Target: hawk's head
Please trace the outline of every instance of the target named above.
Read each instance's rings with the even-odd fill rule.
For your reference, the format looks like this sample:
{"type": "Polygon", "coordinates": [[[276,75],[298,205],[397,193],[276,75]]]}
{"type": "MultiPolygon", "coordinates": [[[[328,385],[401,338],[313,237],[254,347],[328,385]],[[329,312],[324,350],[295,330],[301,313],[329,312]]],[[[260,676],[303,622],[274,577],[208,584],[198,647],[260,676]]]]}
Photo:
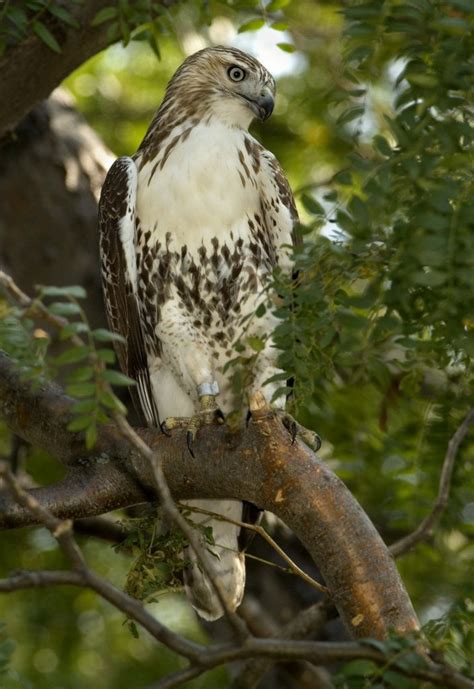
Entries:
{"type": "Polygon", "coordinates": [[[168,102],[169,107],[175,111],[174,104],[188,110],[190,115],[195,114],[204,115],[208,113],[220,118],[231,125],[247,127],[254,117],[265,121],[273,112],[275,89],[275,80],[262,64],[249,55],[237,49],[218,46],[204,49],[188,57],[174,75],[168,86],[163,105],[168,102]]]}

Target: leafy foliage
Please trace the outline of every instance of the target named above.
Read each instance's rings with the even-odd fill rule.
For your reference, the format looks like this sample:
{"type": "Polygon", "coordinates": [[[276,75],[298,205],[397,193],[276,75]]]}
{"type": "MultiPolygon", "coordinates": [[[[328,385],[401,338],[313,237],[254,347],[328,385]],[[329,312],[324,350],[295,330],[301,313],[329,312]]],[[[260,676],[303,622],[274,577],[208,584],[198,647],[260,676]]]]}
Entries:
{"type": "MultiPolygon", "coordinates": [[[[72,11],[63,3],[54,2],[54,0],[28,0],[22,3],[15,3],[5,0],[0,11],[0,56],[10,46],[20,42],[31,33],[36,34],[44,44],[57,53],[61,53],[61,47],[54,33],[59,33],[62,27],[72,27],[78,29],[79,25],[72,11]],[[54,26],[53,31],[48,25],[54,26]]],[[[82,0],[72,0],[77,4],[81,4],[82,0]]]]}
{"type": "Polygon", "coordinates": [[[109,422],[111,413],[126,414],[126,408],[111,390],[111,385],[120,386],[135,385],[134,381],[118,371],[105,367],[115,362],[115,353],[107,346],[123,338],[105,329],[91,329],[84,310],[78,301],[86,297],[85,290],[81,286],[55,287],[39,287],[37,299],[25,308],[4,306],[4,313],[0,323],[0,347],[12,356],[22,372],[23,379],[39,382],[43,376],[56,378],[63,367],[67,367],[64,380],[66,392],[77,399],[72,408],[73,417],[68,430],[84,432],[86,448],[90,449],[96,442],[98,425],[109,422]],[[36,327],[32,316],[39,316],[49,322],[54,322],[59,340],[68,344],[60,354],[46,357],[52,339],[44,329],[36,327]],[[47,304],[44,300],[62,298],[47,304]]]}
{"type": "Polygon", "coordinates": [[[118,545],[115,549],[131,555],[134,559],[127,576],[125,590],[130,595],[140,600],[153,601],[158,596],[169,591],[182,590],[182,572],[188,565],[188,561],[183,558],[183,550],[186,546],[187,542],[183,535],[175,530],[160,530],[160,523],[155,512],[148,516],[120,522],[127,528],[128,534],[124,541],[118,545]]]}

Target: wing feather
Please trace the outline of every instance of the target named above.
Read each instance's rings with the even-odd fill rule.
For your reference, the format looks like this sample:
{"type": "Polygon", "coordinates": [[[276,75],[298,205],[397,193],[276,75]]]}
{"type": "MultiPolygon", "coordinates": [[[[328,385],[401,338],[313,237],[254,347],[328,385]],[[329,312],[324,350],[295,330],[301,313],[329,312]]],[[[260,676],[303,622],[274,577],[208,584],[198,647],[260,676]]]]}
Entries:
{"type": "Polygon", "coordinates": [[[135,212],[137,181],[137,171],[134,161],[127,157],[121,157],[115,161],[108,173],[103,187],[99,204],[99,227],[102,280],[108,321],[110,329],[124,338],[124,342],[114,343],[121,370],[137,382],[137,386],[130,388],[131,396],[138,413],[144,422],[153,426],[159,426],[159,417],[152,390],[146,348],[141,323],[139,302],[137,294],[137,278],[135,244],[135,212]]]}
{"type": "Polygon", "coordinates": [[[301,237],[296,231],[299,219],[292,191],[284,172],[277,158],[270,152],[262,147],[261,152],[262,163],[259,178],[259,188],[265,225],[272,242],[275,254],[278,258],[278,263],[284,268],[291,269],[290,249],[282,251],[282,246],[298,246],[301,242],[301,237]]]}

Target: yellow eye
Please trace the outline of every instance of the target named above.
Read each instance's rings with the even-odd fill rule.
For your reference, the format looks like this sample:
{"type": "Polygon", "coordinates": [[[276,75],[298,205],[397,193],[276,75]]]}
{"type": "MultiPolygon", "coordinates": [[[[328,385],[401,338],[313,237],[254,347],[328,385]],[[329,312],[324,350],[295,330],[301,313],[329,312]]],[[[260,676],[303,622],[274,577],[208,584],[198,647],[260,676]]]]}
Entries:
{"type": "Polygon", "coordinates": [[[228,69],[228,75],[231,80],[235,82],[239,82],[245,79],[246,75],[246,74],[245,70],[238,66],[234,65],[228,69]]]}

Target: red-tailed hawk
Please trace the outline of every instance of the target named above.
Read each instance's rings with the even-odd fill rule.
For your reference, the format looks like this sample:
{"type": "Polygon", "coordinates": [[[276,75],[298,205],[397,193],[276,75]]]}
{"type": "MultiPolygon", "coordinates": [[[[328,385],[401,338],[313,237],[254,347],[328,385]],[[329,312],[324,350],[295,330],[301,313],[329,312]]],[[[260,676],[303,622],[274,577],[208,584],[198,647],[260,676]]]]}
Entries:
{"type": "MultiPolygon", "coordinates": [[[[235,354],[233,344],[241,338],[263,337],[266,345],[257,357],[250,392],[262,389],[270,400],[280,383],[264,385],[265,381],[279,372],[277,354],[270,336],[277,322],[269,309],[262,318],[249,318],[263,300],[268,279],[277,263],[290,270],[289,250],[297,215],[290,187],[275,157],[247,132],[252,119],[267,120],[274,108],[275,80],[257,60],[236,49],[218,47],[202,50],[186,59],[170,81],[163,100],[135,156],[118,158],[108,173],[100,200],[100,245],[105,298],[110,328],[125,337],[126,343],[117,347],[120,366],[137,384],[131,394],[145,422],[157,427],[169,417],[188,417],[190,450],[194,434],[203,423],[213,423],[220,412],[229,413],[235,406],[229,373],[222,369],[235,354]]],[[[239,606],[245,582],[244,556],[239,550],[239,527],[196,514],[193,521],[212,525],[217,568],[231,607],[239,606]]],[[[185,570],[185,584],[193,606],[205,619],[216,619],[223,613],[212,587],[196,564],[185,570]]],[[[233,500],[197,500],[190,503],[242,521],[243,503],[233,500]]],[[[286,398],[281,397],[272,403],[282,409],[286,398]]],[[[178,425],[174,418],[167,427],[178,425]]],[[[194,561],[193,553],[185,554],[194,561]]]]}

